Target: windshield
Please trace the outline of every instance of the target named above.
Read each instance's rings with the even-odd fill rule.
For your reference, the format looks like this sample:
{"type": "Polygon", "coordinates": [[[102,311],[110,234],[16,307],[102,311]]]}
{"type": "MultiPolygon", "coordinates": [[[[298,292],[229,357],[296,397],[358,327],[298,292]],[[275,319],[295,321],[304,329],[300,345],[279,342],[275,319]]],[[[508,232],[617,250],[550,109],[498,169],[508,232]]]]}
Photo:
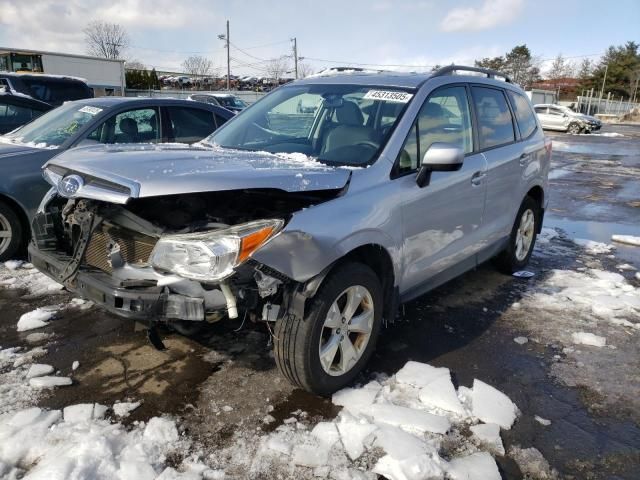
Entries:
{"type": "Polygon", "coordinates": [[[76,102],[70,102],[52,110],[5,136],[13,142],[44,148],[54,148],[59,146],[76,133],[96,115],[101,112],[104,108],[86,105],[76,102]]]}
{"type": "Polygon", "coordinates": [[[364,166],[373,161],[387,140],[413,94],[401,90],[351,85],[293,85],[280,88],[251,107],[210,136],[205,142],[227,148],[278,153],[299,153],[316,158],[325,164],[349,166],[364,166]]]}
{"type": "Polygon", "coordinates": [[[226,107],[244,108],[248,105],[245,102],[238,98],[233,96],[227,96],[223,97],[221,96],[216,97],[218,102],[219,102],[221,106],[226,107]]]}

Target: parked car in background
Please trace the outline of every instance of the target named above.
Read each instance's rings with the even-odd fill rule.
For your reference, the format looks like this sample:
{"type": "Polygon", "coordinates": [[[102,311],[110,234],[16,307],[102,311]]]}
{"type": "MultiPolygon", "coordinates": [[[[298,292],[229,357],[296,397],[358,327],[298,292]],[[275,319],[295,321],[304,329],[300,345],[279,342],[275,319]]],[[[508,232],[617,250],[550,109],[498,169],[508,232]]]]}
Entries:
{"type": "Polygon", "coordinates": [[[190,96],[189,99],[221,106],[236,113],[242,110],[248,106],[244,101],[235,95],[231,94],[210,92],[199,92],[190,96]]]}
{"type": "Polygon", "coordinates": [[[4,72],[0,72],[0,86],[4,86],[8,91],[26,95],[47,103],[53,106],[58,106],[67,101],[91,98],[94,96],[91,89],[84,80],[78,78],[41,74],[14,73],[4,72]]]}
{"type": "Polygon", "coordinates": [[[13,93],[4,89],[4,87],[0,87],[0,134],[5,134],[27,123],[53,108],[50,104],[38,100],[23,94],[17,93],[13,93]]]}
{"type": "Polygon", "coordinates": [[[127,143],[155,143],[176,142],[190,144],[201,140],[235,115],[225,109],[217,106],[174,99],[111,97],[102,97],[70,102],[48,112],[7,135],[0,136],[0,261],[10,258],[26,245],[29,237],[29,221],[48,188],[42,177],[41,167],[48,160],[63,151],[77,147],[100,144],[109,145],[127,143]]]}
{"type": "Polygon", "coordinates": [[[183,331],[225,318],[249,318],[273,324],[274,355],[279,369],[293,384],[318,394],[329,394],[353,381],[372,354],[383,323],[395,319],[398,306],[492,258],[508,273],[522,269],[530,259],[547,204],[551,143],[546,139],[524,91],[495,71],[450,65],[429,75],[386,73],[335,75],[304,79],[278,88],[194,148],[161,147],[142,151],[126,145],[116,151],[103,146],[68,151],[47,163],[44,173],[52,187],[34,218],[34,239],[29,248],[31,262],[42,272],[117,315],[149,322],[170,322],[183,331]],[[299,104],[319,106],[312,114],[298,108],[299,104]],[[466,70],[485,75],[455,75],[466,70]]]}
{"type": "Polygon", "coordinates": [[[571,134],[588,133],[599,130],[602,126],[602,122],[598,119],[594,117],[575,112],[569,108],[561,105],[545,104],[536,104],[534,109],[539,119],[543,129],[563,131],[571,134]]]}

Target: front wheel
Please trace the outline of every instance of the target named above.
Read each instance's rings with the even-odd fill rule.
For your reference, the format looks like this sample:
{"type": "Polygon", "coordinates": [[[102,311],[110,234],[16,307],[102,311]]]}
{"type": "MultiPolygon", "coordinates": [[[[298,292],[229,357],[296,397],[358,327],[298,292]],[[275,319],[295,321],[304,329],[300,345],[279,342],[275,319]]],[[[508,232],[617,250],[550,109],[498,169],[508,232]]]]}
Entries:
{"type": "Polygon", "coordinates": [[[382,319],[382,288],[376,275],[368,266],[358,263],[349,263],[336,268],[324,282],[308,306],[304,319],[286,315],[276,323],[274,339],[276,362],[283,375],[295,385],[316,394],[329,395],[352,382],[368,361],[375,347],[382,319]]]}
{"type": "Polygon", "coordinates": [[[579,124],[574,122],[575,123],[571,123],[568,127],[568,133],[575,135],[580,133],[582,129],[580,125],[579,124]]]}
{"type": "Polygon", "coordinates": [[[0,262],[8,260],[18,253],[23,245],[24,234],[21,222],[15,211],[4,203],[0,201],[0,262]]]}
{"type": "Polygon", "coordinates": [[[507,246],[495,259],[499,269],[505,273],[510,274],[522,269],[528,264],[534,248],[537,234],[540,226],[540,208],[537,202],[532,198],[528,196],[523,200],[517,215],[507,246]]]}

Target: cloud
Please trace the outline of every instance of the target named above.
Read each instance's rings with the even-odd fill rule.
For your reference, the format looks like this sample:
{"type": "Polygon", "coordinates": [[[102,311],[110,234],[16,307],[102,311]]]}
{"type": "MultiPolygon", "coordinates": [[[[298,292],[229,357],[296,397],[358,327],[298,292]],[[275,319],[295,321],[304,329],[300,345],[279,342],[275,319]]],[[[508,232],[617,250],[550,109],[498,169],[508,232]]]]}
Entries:
{"type": "Polygon", "coordinates": [[[450,10],[440,24],[440,29],[446,32],[469,31],[476,31],[489,29],[501,25],[507,24],[519,16],[523,9],[524,4],[524,0],[483,0],[483,4],[478,7],[460,7],[450,10]]]}

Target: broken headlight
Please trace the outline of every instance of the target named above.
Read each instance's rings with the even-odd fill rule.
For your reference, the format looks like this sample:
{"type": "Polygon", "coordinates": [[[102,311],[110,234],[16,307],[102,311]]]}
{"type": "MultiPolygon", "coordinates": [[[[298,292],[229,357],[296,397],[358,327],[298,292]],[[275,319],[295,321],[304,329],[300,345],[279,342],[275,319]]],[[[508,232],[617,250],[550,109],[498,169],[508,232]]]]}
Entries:
{"type": "Polygon", "coordinates": [[[157,269],[171,272],[183,277],[200,281],[219,281],[232,274],[234,268],[246,260],[254,252],[280,231],[284,222],[278,219],[270,219],[251,222],[217,230],[204,232],[170,235],[161,238],[156,244],[150,256],[150,263],[157,269]]]}

